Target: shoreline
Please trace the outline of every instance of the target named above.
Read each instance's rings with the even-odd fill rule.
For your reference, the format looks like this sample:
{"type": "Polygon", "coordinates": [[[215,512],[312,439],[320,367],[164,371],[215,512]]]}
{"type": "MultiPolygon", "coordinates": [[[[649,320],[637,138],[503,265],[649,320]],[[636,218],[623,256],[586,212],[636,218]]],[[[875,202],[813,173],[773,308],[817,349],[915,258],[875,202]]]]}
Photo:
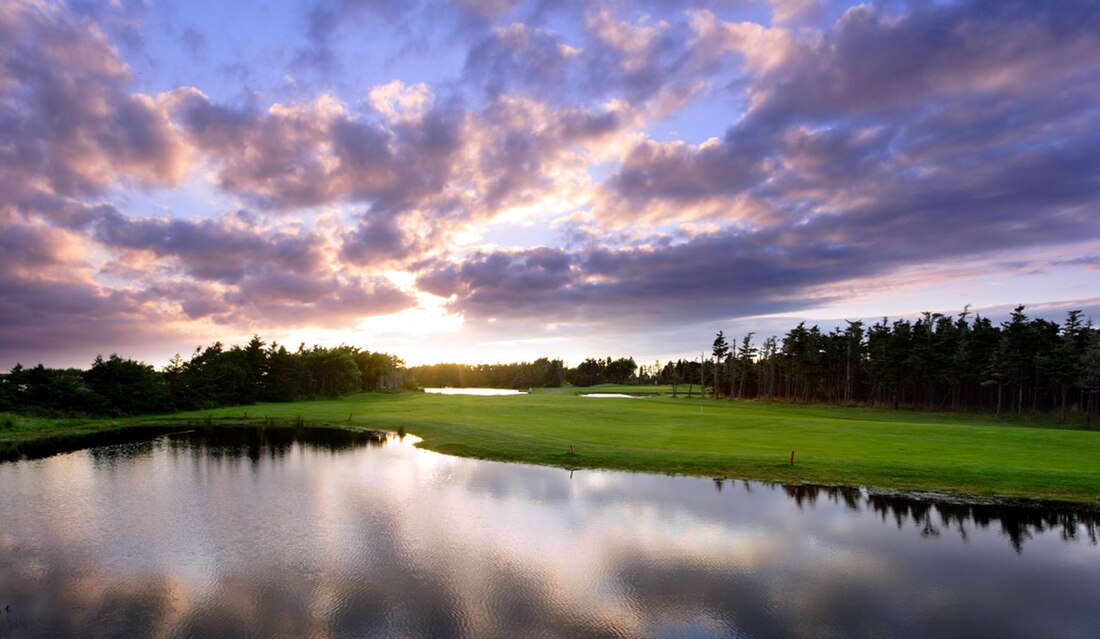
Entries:
{"type": "Polygon", "coordinates": [[[421,439],[416,446],[439,454],[507,463],[527,464],[571,470],[606,471],[707,478],[719,481],[749,481],[777,485],[787,489],[807,488],[831,490],[858,490],[870,496],[896,497],[937,504],[1023,508],[1069,509],[1100,513],[1100,499],[1055,497],[1039,493],[1013,495],[1003,494],[987,494],[931,488],[895,486],[838,481],[825,482],[786,477],[779,473],[725,473],[720,475],[659,466],[643,467],[616,464],[568,463],[583,460],[563,459],[553,460],[523,454],[519,449],[509,454],[489,456],[456,452],[449,445],[434,446],[430,437],[402,427],[391,429],[372,428],[350,423],[289,418],[216,416],[209,414],[204,416],[164,417],[150,419],[128,418],[122,422],[104,421],[100,427],[93,422],[48,430],[32,437],[16,439],[0,439],[0,463],[33,460],[110,444],[148,441],[162,436],[199,430],[231,428],[341,431],[362,436],[363,443],[382,444],[390,434],[412,434],[421,439]]]}

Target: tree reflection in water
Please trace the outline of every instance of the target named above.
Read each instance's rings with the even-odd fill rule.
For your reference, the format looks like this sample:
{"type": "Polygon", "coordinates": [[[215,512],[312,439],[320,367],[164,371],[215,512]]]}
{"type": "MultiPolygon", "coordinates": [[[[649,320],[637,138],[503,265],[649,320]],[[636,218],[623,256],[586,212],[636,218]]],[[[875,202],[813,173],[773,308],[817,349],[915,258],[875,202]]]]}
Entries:
{"type": "Polygon", "coordinates": [[[1058,505],[964,504],[933,496],[883,494],[856,488],[793,486],[646,474],[548,468],[446,457],[373,432],[287,428],[210,428],[200,423],[188,429],[115,433],[114,443],[67,455],[0,465],[0,597],[9,636],[192,636],[571,637],[1040,636],[1097,637],[1097,512],[1058,505]]]}
{"type": "Polygon", "coordinates": [[[838,504],[842,503],[849,509],[857,512],[867,509],[880,514],[883,521],[893,517],[899,530],[910,520],[926,537],[939,537],[943,530],[955,530],[964,541],[968,539],[968,525],[987,529],[997,525],[1017,553],[1022,552],[1024,542],[1037,534],[1058,529],[1064,541],[1077,540],[1082,529],[1091,544],[1098,545],[1098,527],[1100,512],[1064,504],[1041,502],[1031,504],[967,503],[932,497],[924,498],[904,495],[869,492],[861,488],[806,485],[785,485],[784,490],[801,508],[804,504],[813,506],[821,497],[838,504]]]}

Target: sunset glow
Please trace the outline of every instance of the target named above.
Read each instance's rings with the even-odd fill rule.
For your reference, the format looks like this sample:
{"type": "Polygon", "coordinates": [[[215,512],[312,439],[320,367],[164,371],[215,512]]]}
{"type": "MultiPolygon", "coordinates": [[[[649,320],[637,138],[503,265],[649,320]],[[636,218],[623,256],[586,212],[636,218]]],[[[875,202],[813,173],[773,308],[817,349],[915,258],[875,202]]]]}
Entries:
{"type": "Polygon", "coordinates": [[[518,361],[547,355],[575,364],[586,356],[631,355],[641,363],[699,353],[720,329],[731,335],[781,333],[803,319],[830,328],[851,319],[958,312],[967,304],[999,320],[1017,303],[1058,322],[1072,308],[1100,321],[1100,16],[1095,2],[962,1],[869,3],[785,0],[559,2],[546,0],[332,0],[324,2],[46,2],[13,0],[0,7],[0,365],[87,366],[98,353],[116,352],[157,365],[216,340],[241,344],[254,334],[292,346],[348,344],[397,354],[409,363],[518,361]]]}

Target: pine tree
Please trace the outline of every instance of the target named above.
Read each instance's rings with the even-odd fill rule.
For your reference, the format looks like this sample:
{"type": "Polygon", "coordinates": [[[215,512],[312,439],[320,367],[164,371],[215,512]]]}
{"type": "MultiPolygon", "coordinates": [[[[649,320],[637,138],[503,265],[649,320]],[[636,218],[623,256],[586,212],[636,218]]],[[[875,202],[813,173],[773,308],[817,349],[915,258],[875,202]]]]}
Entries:
{"type": "Polygon", "coordinates": [[[730,348],[721,329],[717,334],[712,346],[712,354],[715,362],[713,379],[714,389],[714,398],[718,399],[721,386],[721,378],[720,371],[723,363],[730,355],[730,348]]]}

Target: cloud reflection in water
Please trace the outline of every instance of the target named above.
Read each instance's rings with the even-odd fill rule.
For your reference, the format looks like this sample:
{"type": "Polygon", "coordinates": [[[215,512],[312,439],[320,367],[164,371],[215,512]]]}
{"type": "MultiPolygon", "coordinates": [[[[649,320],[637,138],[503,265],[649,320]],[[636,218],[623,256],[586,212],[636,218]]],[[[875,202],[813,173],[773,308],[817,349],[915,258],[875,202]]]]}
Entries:
{"type": "Polygon", "coordinates": [[[1094,636],[1100,626],[1095,513],[936,503],[843,490],[613,472],[576,472],[453,458],[419,450],[395,439],[383,447],[360,448],[305,439],[253,436],[237,442],[170,437],[0,465],[0,511],[8,515],[0,531],[0,604],[10,606],[0,625],[8,637],[44,634],[124,636],[369,636],[392,637],[915,636],[1094,636]]]}

